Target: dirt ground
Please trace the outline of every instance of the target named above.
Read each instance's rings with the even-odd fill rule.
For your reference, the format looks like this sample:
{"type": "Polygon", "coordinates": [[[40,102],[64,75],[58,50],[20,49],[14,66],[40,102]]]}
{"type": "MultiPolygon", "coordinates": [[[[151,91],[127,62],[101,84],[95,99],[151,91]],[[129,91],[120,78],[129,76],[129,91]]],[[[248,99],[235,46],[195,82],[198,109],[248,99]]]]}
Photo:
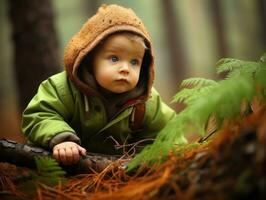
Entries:
{"type": "Polygon", "coordinates": [[[68,177],[54,186],[50,186],[40,182],[31,180],[30,171],[26,168],[17,167],[13,165],[5,163],[0,163],[0,199],[36,199],[40,200],[47,199],[83,199],[81,200],[90,199],[141,199],[145,200],[152,199],[200,199],[204,200],[244,199],[266,199],[266,177],[265,173],[266,165],[266,116],[265,112],[258,112],[252,114],[246,118],[228,123],[223,129],[207,142],[198,144],[191,144],[179,148],[176,153],[172,153],[166,162],[161,165],[155,166],[151,168],[142,168],[134,172],[128,173],[114,164],[110,166],[100,173],[82,174],[68,177]]]}

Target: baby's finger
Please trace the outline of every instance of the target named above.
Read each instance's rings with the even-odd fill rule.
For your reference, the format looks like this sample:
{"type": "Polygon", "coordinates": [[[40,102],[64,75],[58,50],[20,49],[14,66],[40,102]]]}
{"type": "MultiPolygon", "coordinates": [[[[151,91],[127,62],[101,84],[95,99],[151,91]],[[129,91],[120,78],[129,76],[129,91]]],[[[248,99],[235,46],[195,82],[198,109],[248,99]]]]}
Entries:
{"type": "Polygon", "coordinates": [[[72,148],[73,162],[74,163],[78,162],[78,161],[80,158],[79,151],[77,146],[73,147],[72,148]]]}
{"type": "Polygon", "coordinates": [[[53,157],[58,161],[60,161],[59,154],[59,153],[58,149],[54,149],[53,152],[53,157]]]}
{"type": "Polygon", "coordinates": [[[73,164],[73,156],[72,149],[71,148],[67,148],[65,149],[66,155],[65,153],[66,157],[66,165],[70,165],[73,164]]]}
{"type": "Polygon", "coordinates": [[[82,156],[86,156],[86,149],[80,146],[78,146],[78,149],[82,156]]]}
{"type": "Polygon", "coordinates": [[[59,149],[59,154],[60,162],[65,165],[67,164],[66,155],[65,149],[59,149]]]}

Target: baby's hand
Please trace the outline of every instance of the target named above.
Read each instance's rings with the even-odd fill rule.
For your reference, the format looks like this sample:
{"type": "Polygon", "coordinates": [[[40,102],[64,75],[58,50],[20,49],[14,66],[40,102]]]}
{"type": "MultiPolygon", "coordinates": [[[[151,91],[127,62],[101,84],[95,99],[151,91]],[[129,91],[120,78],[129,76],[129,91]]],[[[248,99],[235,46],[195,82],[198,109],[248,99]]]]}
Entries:
{"type": "Polygon", "coordinates": [[[81,157],[86,155],[86,149],[83,148],[77,144],[73,142],[67,141],[68,142],[63,142],[58,144],[53,147],[53,155],[56,160],[64,165],[70,165],[74,164],[79,161],[79,160],[81,157]]]}

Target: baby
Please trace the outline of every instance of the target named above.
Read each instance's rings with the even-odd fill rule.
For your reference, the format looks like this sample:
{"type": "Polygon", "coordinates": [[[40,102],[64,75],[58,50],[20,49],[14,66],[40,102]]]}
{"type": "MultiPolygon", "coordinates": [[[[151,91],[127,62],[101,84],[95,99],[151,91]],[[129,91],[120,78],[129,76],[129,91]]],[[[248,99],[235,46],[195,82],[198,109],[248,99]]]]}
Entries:
{"type": "Polygon", "coordinates": [[[175,112],[163,103],[157,91],[152,87],[154,76],[154,65],[153,50],[149,34],[141,21],[132,10],[117,5],[101,6],[97,13],[86,22],[78,33],[71,39],[66,48],[64,57],[65,71],[51,77],[41,84],[38,91],[23,113],[22,129],[28,140],[32,143],[52,150],[54,158],[65,165],[71,165],[77,162],[87,151],[106,154],[124,154],[122,147],[133,143],[137,150],[142,148],[141,141],[152,140],[171,118],[175,117],[175,112]]]}

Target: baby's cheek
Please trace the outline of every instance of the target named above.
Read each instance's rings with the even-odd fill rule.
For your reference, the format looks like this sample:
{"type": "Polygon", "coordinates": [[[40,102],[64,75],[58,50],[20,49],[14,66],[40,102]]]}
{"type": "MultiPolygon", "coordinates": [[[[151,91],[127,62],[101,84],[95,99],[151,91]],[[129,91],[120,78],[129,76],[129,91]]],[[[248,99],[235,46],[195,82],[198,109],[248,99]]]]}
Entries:
{"type": "Polygon", "coordinates": [[[109,81],[113,79],[114,78],[114,74],[115,74],[112,70],[108,70],[103,74],[103,78],[106,80],[110,80],[109,81]]]}
{"type": "Polygon", "coordinates": [[[135,70],[135,71],[134,75],[136,79],[139,79],[140,74],[140,70],[135,70]]]}
{"type": "Polygon", "coordinates": [[[109,68],[105,68],[99,71],[98,72],[98,78],[101,79],[109,79],[112,75],[113,74],[112,70],[108,69],[109,68]]]}

